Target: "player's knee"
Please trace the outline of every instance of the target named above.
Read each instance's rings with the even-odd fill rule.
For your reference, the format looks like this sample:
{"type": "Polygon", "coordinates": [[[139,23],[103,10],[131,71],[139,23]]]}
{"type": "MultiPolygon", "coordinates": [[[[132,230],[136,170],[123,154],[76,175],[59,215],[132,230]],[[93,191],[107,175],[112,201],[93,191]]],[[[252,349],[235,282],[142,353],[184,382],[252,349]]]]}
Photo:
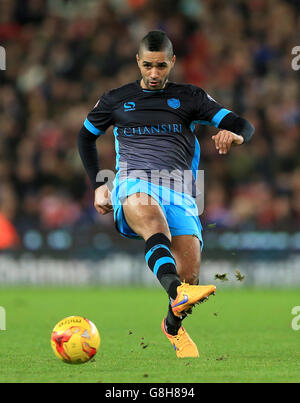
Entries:
{"type": "Polygon", "coordinates": [[[138,204],[136,200],[140,201],[140,198],[148,199],[148,201],[152,201],[149,195],[141,194],[137,195],[133,195],[128,198],[126,204],[122,206],[124,211],[126,220],[129,226],[139,235],[145,239],[147,239],[151,236],[157,233],[164,233],[171,241],[171,235],[169,229],[168,224],[160,207],[156,202],[153,204],[138,204]]]}
{"type": "Polygon", "coordinates": [[[143,218],[143,231],[145,235],[146,239],[147,238],[157,233],[162,233],[168,237],[171,241],[171,234],[169,228],[167,224],[164,220],[160,220],[157,216],[153,215],[149,215],[143,218]]]}
{"type": "Polygon", "coordinates": [[[143,215],[136,214],[132,219],[128,220],[128,224],[135,232],[146,240],[156,233],[162,233],[168,237],[171,241],[171,234],[167,222],[157,214],[154,212],[144,211],[143,215]]]}

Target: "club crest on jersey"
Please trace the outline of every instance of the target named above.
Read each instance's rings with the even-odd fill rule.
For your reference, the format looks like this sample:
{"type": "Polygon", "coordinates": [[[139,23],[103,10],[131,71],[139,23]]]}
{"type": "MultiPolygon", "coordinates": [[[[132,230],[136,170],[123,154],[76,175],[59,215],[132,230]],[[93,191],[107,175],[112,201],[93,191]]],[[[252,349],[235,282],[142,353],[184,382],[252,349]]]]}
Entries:
{"type": "Polygon", "coordinates": [[[128,102],[124,103],[124,111],[126,112],[130,111],[134,111],[135,109],[135,102],[128,102]]]}
{"type": "Polygon", "coordinates": [[[174,109],[178,109],[180,106],[180,100],[176,98],[171,98],[167,100],[168,105],[172,108],[174,109]]]}

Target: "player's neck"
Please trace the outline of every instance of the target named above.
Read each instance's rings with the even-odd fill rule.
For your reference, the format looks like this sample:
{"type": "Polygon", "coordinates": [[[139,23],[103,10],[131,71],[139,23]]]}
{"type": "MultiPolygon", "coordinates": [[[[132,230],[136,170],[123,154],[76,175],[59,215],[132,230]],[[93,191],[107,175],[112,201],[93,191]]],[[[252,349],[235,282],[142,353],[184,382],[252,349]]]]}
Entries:
{"type": "Polygon", "coordinates": [[[140,85],[142,89],[150,91],[160,91],[165,89],[168,82],[168,80],[166,80],[162,88],[152,89],[147,87],[142,78],[140,81],[140,85]]]}

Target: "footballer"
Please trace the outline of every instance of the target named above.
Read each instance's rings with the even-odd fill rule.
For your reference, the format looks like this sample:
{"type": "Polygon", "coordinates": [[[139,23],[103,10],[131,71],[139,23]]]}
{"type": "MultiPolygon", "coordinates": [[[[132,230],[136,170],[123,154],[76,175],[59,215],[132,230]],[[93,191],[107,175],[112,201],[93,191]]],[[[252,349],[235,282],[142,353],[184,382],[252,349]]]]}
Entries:
{"type": "Polygon", "coordinates": [[[178,358],[199,356],[198,348],[182,325],[184,319],[195,304],[205,301],[217,288],[213,285],[199,285],[201,253],[203,247],[202,228],[199,218],[194,192],[200,156],[200,147],[195,134],[195,124],[213,125],[220,130],[212,139],[219,154],[227,154],[232,144],[240,145],[249,141],[255,131],[251,123],[219,104],[202,89],[194,85],[174,83],[168,80],[176,61],[171,41],[163,31],[151,31],[141,41],[136,59],[141,75],[140,79],[104,93],[86,118],[78,136],[78,149],[85,168],[95,191],[95,208],[101,215],[113,212],[116,228],[124,237],[144,240],[145,260],[168,295],[168,308],[161,324],[162,331],[171,343],[178,358]],[[105,181],[97,181],[97,174],[101,170],[95,141],[111,126],[113,126],[116,154],[116,175],[111,193],[105,181]],[[186,172],[191,173],[189,183],[185,183],[186,172]]]}

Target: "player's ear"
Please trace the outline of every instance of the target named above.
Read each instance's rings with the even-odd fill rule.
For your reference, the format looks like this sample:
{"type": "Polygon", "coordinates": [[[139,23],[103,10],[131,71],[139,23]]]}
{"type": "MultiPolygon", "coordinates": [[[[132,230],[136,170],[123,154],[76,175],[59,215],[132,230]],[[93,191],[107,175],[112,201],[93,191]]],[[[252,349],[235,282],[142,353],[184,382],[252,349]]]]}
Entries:
{"type": "Polygon", "coordinates": [[[174,54],[172,58],[172,62],[171,60],[172,64],[172,69],[174,67],[176,60],[176,55],[174,54]]]}
{"type": "Polygon", "coordinates": [[[136,54],[136,59],[138,66],[139,64],[140,59],[138,54],[136,54]]]}

